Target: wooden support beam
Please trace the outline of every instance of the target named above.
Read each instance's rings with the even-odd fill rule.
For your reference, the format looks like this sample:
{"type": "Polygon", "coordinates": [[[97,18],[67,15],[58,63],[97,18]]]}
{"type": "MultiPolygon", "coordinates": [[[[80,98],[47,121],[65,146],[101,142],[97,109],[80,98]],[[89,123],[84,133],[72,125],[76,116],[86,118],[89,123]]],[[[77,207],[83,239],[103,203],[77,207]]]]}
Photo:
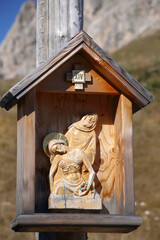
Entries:
{"type": "Polygon", "coordinates": [[[135,213],[134,189],[134,174],[133,155],[132,122],[132,102],[127,98],[123,95],[121,94],[118,104],[115,119],[115,137],[116,149],[117,167],[120,171],[117,171],[117,176],[116,180],[115,185],[118,191],[115,191],[118,193],[117,210],[120,213],[131,214],[131,215],[135,213]],[[119,176],[118,177],[118,172],[123,172],[123,175],[119,176]]]}
{"type": "MultiPolygon", "coordinates": [[[[83,28],[83,0],[66,0],[68,1],[60,0],[37,0],[37,37],[36,56],[36,60],[37,68],[41,64],[51,56],[58,50],[83,28]]],[[[56,233],[38,233],[35,240],[43,240],[74,239],[78,240],[79,239],[83,240],[87,239],[86,234],[82,233],[66,234],[56,233]]]]}
{"type": "Polygon", "coordinates": [[[49,52],[49,57],[51,57],[55,51],[59,50],[62,46],[66,43],[75,35],[81,30],[83,29],[83,0],[66,0],[68,1],[60,0],[48,0],[49,6],[49,46],[48,44],[49,52]]]}
{"type": "Polygon", "coordinates": [[[50,57],[52,56],[54,52],[58,51],[65,44],[75,35],[81,30],[83,29],[83,0],[66,0],[68,1],[60,0],[37,0],[37,36],[36,55],[36,59],[37,67],[50,57]]]}
{"type": "Polygon", "coordinates": [[[17,132],[17,189],[16,206],[17,210],[16,212],[17,216],[20,214],[27,214],[35,212],[35,108],[34,88],[18,103],[18,108],[17,113],[18,111],[17,132]]]}

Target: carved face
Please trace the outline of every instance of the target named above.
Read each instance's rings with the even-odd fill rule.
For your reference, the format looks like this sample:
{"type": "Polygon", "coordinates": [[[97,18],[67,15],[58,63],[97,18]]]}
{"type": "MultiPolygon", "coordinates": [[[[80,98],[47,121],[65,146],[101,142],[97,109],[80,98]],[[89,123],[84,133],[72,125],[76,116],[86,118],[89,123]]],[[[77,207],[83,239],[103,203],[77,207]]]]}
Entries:
{"type": "Polygon", "coordinates": [[[66,145],[62,143],[57,143],[59,142],[55,143],[53,143],[52,140],[49,144],[48,148],[51,155],[52,154],[65,154],[67,152],[66,145]]]}
{"type": "Polygon", "coordinates": [[[83,126],[88,127],[86,128],[91,128],[92,127],[96,124],[97,120],[97,115],[95,114],[91,114],[93,115],[88,115],[84,117],[83,122],[83,126]]]}

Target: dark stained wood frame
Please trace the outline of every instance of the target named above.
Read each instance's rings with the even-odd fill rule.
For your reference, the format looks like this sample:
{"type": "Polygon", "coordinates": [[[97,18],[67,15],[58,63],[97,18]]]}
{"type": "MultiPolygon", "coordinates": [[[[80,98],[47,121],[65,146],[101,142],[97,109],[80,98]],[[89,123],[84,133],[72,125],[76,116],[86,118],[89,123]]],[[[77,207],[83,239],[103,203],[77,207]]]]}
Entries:
{"type": "Polygon", "coordinates": [[[73,213],[75,214],[68,213],[64,214],[60,213],[52,213],[48,214],[44,214],[22,215],[17,216],[15,220],[11,223],[11,227],[14,231],[29,232],[71,232],[102,232],[107,233],[112,232],[123,233],[127,233],[132,231],[139,227],[142,223],[142,219],[137,216],[114,215],[102,214],[79,214],[73,213]]]}

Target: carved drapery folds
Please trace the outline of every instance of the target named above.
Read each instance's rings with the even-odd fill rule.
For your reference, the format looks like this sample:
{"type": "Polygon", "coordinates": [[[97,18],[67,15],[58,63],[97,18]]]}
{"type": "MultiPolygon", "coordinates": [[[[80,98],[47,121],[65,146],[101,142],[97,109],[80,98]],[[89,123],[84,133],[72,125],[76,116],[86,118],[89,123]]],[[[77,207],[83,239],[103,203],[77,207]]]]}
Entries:
{"type": "Polygon", "coordinates": [[[49,177],[50,189],[49,204],[49,208],[54,209],[93,209],[98,210],[102,208],[102,203],[100,195],[95,191],[94,186],[94,182],[95,173],[92,167],[95,159],[96,153],[96,139],[95,128],[97,124],[98,117],[97,114],[90,114],[83,116],[81,120],[72,124],[65,135],[58,133],[52,133],[46,136],[43,143],[43,147],[45,152],[50,158],[51,165],[50,170],[49,177]]]}

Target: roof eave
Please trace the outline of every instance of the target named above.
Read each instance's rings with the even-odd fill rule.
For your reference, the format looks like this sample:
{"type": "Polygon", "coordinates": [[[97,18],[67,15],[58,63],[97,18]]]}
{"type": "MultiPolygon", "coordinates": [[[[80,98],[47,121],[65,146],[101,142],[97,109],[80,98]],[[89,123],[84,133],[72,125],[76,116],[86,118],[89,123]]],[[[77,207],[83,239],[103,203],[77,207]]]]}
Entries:
{"type": "Polygon", "coordinates": [[[105,52],[98,46],[86,32],[80,31],[77,35],[70,40],[64,47],[54,54],[54,56],[49,59],[43,64],[38,67],[34,71],[19,82],[8,91],[2,98],[0,102],[0,106],[8,110],[16,104],[18,100],[22,97],[37,84],[54,71],[75,54],[81,50],[85,51],[89,55],[91,59],[95,60],[96,64],[100,66],[100,64],[104,74],[111,74],[115,76],[115,80],[113,80],[113,85],[118,86],[123,94],[123,89],[127,96],[130,96],[130,90],[132,94],[131,101],[138,106],[134,109],[141,109],[152,101],[154,97],[150,92],[146,89],[116,62],[105,52]]]}

